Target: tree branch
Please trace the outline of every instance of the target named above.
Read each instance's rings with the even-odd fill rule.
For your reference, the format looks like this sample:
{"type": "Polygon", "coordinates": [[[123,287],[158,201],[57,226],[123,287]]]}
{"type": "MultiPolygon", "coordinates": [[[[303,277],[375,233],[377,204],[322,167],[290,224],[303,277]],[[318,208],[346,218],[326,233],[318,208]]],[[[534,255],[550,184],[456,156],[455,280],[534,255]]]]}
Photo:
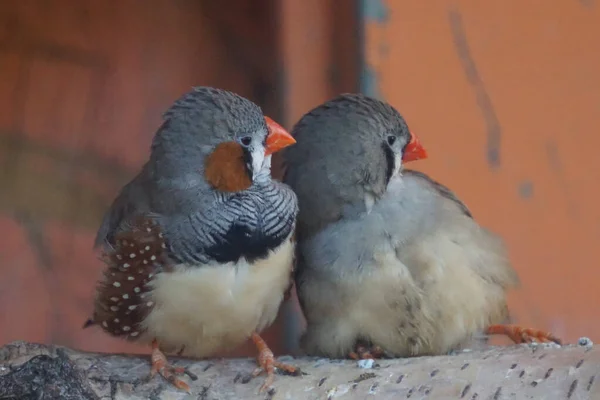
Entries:
{"type": "Polygon", "coordinates": [[[302,358],[291,361],[305,372],[302,377],[277,376],[273,390],[259,395],[257,391],[264,378],[248,379],[256,363],[251,359],[232,359],[199,361],[170,357],[177,365],[186,366],[195,380],[185,377],[192,388],[191,395],[171,387],[159,376],[148,381],[149,357],[87,353],[61,347],[15,342],[0,349],[0,399],[196,399],[324,399],[363,399],[373,394],[378,399],[524,399],[600,399],[600,348],[591,346],[567,346],[556,348],[543,345],[529,346],[494,347],[486,350],[463,352],[451,356],[427,357],[377,361],[371,368],[360,368],[357,362],[311,358],[302,358]]]}

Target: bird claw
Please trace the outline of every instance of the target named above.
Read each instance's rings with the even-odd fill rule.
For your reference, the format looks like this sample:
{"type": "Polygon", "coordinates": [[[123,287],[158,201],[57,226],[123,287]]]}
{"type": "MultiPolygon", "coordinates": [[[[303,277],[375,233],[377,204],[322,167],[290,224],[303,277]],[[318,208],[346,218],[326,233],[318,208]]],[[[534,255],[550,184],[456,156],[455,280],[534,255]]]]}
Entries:
{"type": "Polygon", "coordinates": [[[267,376],[263,384],[259,389],[259,393],[269,389],[274,382],[275,374],[275,368],[279,369],[288,374],[293,375],[297,375],[300,370],[296,367],[276,361],[272,352],[261,337],[257,334],[253,333],[252,338],[259,352],[257,359],[258,366],[252,373],[252,377],[258,377],[261,373],[266,372],[267,376]]]}
{"type": "Polygon", "coordinates": [[[513,342],[517,344],[537,342],[546,343],[552,342],[561,345],[562,341],[550,333],[535,329],[525,328],[515,325],[491,325],[486,330],[486,334],[494,334],[505,335],[510,338],[513,342]]]}
{"type": "Polygon", "coordinates": [[[348,354],[349,358],[356,360],[373,359],[380,359],[385,356],[385,352],[380,346],[374,345],[367,345],[359,342],[355,345],[355,349],[348,354]]]}
{"type": "Polygon", "coordinates": [[[184,367],[176,367],[168,364],[166,357],[159,349],[158,344],[155,339],[152,344],[152,353],[151,357],[152,365],[150,373],[150,379],[152,379],[157,373],[174,386],[181,390],[187,391],[189,394],[191,391],[189,385],[185,382],[177,377],[176,375],[183,375],[186,371],[184,367]]]}

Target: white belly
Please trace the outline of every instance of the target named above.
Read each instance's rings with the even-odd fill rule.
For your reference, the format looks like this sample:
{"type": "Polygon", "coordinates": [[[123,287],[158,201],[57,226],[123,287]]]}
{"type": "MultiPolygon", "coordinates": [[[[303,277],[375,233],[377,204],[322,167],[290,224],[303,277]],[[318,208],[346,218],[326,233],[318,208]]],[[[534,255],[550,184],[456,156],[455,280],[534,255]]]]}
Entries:
{"type": "Polygon", "coordinates": [[[183,354],[196,357],[206,357],[222,349],[236,346],[242,343],[255,331],[259,332],[270,325],[276,317],[285,289],[289,286],[294,248],[294,244],[288,239],[267,258],[250,264],[245,261],[223,265],[207,265],[199,267],[176,266],[174,272],[159,274],[152,283],[153,289],[150,297],[155,304],[154,308],[144,321],[144,326],[147,330],[143,337],[148,340],[157,339],[161,347],[166,351],[174,351],[186,346],[183,354]]]}

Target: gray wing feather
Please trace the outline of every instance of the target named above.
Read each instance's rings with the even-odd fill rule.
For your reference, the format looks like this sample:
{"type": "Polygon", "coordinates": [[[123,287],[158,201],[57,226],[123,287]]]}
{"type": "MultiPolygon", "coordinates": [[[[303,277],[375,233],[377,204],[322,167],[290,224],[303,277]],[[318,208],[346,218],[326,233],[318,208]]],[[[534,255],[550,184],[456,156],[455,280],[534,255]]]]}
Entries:
{"type": "Polygon", "coordinates": [[[454,202],[461,210],[467,217],[473,218],[472,214],[468,208],[449,188],[434,180],[427,175],[421,172],[413,170],[404,170],[402,174],[414,176],[428,182],[432,186],[434,187],[439,194],[445,198],[450,200],[454,202]]]}

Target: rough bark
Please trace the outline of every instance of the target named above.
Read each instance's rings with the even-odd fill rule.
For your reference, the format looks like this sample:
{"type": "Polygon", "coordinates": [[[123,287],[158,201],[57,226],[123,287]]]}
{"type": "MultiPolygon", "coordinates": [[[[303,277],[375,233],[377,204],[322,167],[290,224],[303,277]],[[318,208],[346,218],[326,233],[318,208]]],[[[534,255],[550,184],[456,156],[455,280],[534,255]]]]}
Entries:
{"type": "Polygon", "coordinates": [[[461,352],[455,355],[377,361],[370,369],[356,362],[310,358],[293,359],[281,358],[302,368],[304,376],[296,377],[278,375],[270,393],[256,394],[264,378],[248,379],[255,366],[253,359],[237,359],[197,361],[170,357],[177,365],[186,366],[195,380],[186,377],[192,388],[191,394],[179,391],[169,385],[159,376],[148,381],[149,361],[147,357],[86,353],[60,347],[17,342],[0,348],[0,399],[216,399],[363,399],[367,398],[388,399],[574,399],[600,399],[600,348],[591,346],[566,346],[558,348],[543,345],[527,346],[496,347],[480,351],[461,352]]]}

